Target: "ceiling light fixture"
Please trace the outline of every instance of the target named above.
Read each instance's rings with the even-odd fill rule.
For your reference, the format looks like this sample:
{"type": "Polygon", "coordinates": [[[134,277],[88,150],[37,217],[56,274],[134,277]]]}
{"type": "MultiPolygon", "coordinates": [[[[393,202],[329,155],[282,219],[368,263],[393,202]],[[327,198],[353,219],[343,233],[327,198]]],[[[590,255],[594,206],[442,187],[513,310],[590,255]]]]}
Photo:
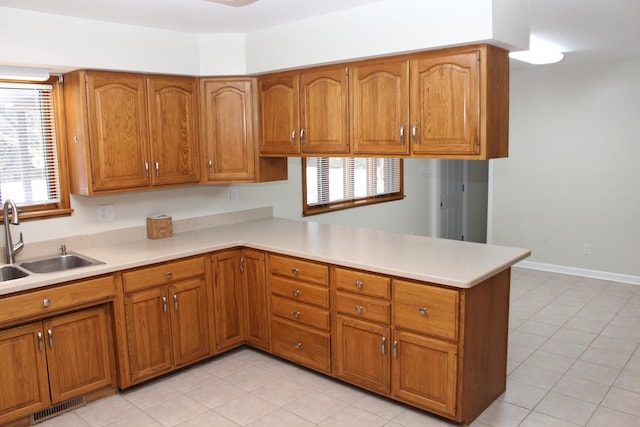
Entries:
{"type": "Polygon", "coordinates": [[[529,50],[513,52],[509,53],[509,57],[521,61],[536,65],[550,64],[559,62],[564,59],[564,54],[556,50],[552,49],[537,41],[531,38],[530,43],[529,50]]]}
{"type": "Polygon", "coordinates": [[[238,7],[240,6],[244,6],[248,5],[257,1],[258,0],[206,0],[208,1],[225,5],[238,7]]]}
{"type": "Polygon", "coordinates": [[[0,79],[12,80],[31,81],[47,81],[50,77],[49,72],[45,69],[28,67],[10,66],[0,66],[0,79]]]}

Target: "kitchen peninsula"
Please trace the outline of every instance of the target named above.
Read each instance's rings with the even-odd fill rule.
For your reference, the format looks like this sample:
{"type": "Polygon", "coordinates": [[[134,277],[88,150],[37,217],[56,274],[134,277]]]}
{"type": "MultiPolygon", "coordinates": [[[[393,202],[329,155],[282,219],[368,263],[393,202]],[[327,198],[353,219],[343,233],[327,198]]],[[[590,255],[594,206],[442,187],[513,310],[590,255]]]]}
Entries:
{"type": "MultiPolygon", "coordinates": [[[[232,214],[220,214],[228,219],[225,224],[181,231],[179,224],[173,237],[156,240],[141,239],[73,247],[73,238],[66,246],[105,264],[0,283],[0,342],[13,331],[33,325],[33,343],[58,318],[87,313],[99,317],[103,339],[96,347],[107,356],[102,357],[103,380],[89,394],[101,389],[126,388],[234,348],[246,344],[371,391],[463,423],[469,423],[505,390],[510,276],[510,267],[530,254],[528,250],[276,218],[268,215],[242,222],[228,220],[232,214]],[[56,305],[62,296],[85,295],[76,305],[56,305]],[[61,291],[88,286],[88,294],[61,291]],[[11,305],[13,317],[2,314],[11,305]],[[24,315],[17,313],[15,307],[24,307],[24,315]]],[[[0,423],[22,417],[75,397],[72,393],[55,399],[51,383],[51,399],[23,411],[0,408],[0,423]]],[[[28,368],[16,360],[17,367],[4,366],[1,373],[28,368]]]]}

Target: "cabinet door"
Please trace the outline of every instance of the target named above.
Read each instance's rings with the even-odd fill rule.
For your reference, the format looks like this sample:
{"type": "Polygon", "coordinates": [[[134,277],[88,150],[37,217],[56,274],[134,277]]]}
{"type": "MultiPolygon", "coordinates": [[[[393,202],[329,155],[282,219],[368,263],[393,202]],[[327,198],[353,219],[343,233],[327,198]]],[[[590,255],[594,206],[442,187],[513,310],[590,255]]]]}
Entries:
{"type": "Polygon", "coordinates": [[[150,183],[148,171],[149,162],[148,149],[147,111],[145,84],[144,76],[135,74],[100,72],[88,72],[86,78],[88,105],[88,116],[93,183],[94,191],[147,187],[150,183]]]}
{"type": "Polygon", "coordinates": [[[376,392],[386,394],[390,393],[390,329],[368,322],[364,322],[338,315],[336,323],[336,376],[350,382],[376,392]]]}
{"type": "Polygon", "coordinates": [[[210,354],[208,330],[208,320],[206,287],[204,278],[196,278],[176,283],[169,288],[171,319],[171,328],[173,348],[174,365],[178,367],[206,357],[210,354]]]}
{"type": "Polygon", "coordinates": [[[244,342],[244,321],[243,310],[242,281],[240,267],[240,250],[234,250],[212,255],[214,277],[214,311],[216,338],[216,347],[218,351],[240,345],[244,342]]]}
{"type": "Polygon", "coordinates": [[[50,406],[49,390],[42,324],[38,323],[0,331],[0,359],[3,363],[0,367],[0,382],[2,391],[0,395],[0,426],[16,419],[25,417],[50,406]]]}
{"type": "Polygon", "coordinates": [[[392,378],[392,393],[394,397],[427,410],[455,417],[457,381],[457,346],[454,344],[402,331],[394,331],[392,378]]]}
{"type": "Polygon", "coordinates": [[[299,82],[297,74],[290,73],[259,78],[260,124],[260,152],[266,154],[296,154],[300,152],[298,143],[299,121],[299,109],[298,104],[299,82]]]}
{"type": "Polygon", "coordinates": [[[265,263],[265,256],[263,252],[245,249],[243,249],[241,254],[242,258],[241,263],[243,272],[242,277],[244,292],[245,336],[246,342],[254,346],[267,350],[269,346],[268,327],[268,320],[267,289],[265,263]]]}
{"type": "Polygon", "coordinates": [[[201,88],[202,98],[202,122],[204,137],[203,145],[206,149],[205,157],[207,176],[208,181],[220,181],[253,180],[255,176],[255,146],[253,122],[252,80],[225,81],[217,80],[203,80],[201,88]]]}
{"type": "Polygon", "coordinates": [[[196,79],[187,77],[150,77],[148,81],[150,141],[151,153],[151,172],[153,185],[161,185],[187,183],[197,183],[200,178],[199,143],[197,122],[198,108],[196,79]]]}
{"type": "Polygon", "coordinates": [[[169,304],[166,293],[166,287],[157,287],[125,295],[125,309],[131,378],[132,382],[145,378],[149,378],[170,370],[172,366],[171,351],[170,322],[168,308],[169,304]]]}
{"type": "Polygon", "coordinates": [[[417,154],[434,154],[467,155],[480,153],[479,117],[480,113],[479,64],[479,51],[430,57],[411,61],[411,122],[415,129],[415,138],[413,152],[417,154]]]}
{"type": "Polygon", "coordinates": [[[410,140],[409,117],[409,61],[395,61],[356,66],[352,68],[350,86],[350,116],[351,136],[354,154],[387,155],[409,155],[410,140]]]}
{"type": "Polygon", "coordinates": [[[113,349],[110,339],[111,331],[108,321],[105,307],[97,307],[53,318],[43,323],[45,333],[50,386],[52,403],[58,403],[108,386],[113,384],[113,357],[112,353],[113,349]]]}
{"type": "Polygon", "coordinates": [[[300,73],[300,98],[299,102],[300,108],[300,149],[302,153],[337,154],[349,152],[348,133],[348,100],[347,67],[339,67],[334,69],[300,73]]]}

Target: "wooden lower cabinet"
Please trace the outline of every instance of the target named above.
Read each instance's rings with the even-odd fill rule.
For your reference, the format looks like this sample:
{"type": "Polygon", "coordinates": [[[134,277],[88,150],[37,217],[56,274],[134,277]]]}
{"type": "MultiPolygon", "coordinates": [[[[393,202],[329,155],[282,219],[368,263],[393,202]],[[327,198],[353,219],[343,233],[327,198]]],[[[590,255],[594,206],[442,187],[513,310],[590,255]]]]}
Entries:
{"type": "Polygon", "coordinates": [[[244,297],[245,331],[245,339],[247,343],[255,347],[265,350],[269,350],[269,332],[268,321],[269,317],[268,300],[266,277],[265,256],[264,252],[250,249],[243,249],[241,253],[241,261],[242,283],[244,297]]]}
{"type": "Polygon", "coordinates": [[[215,326],[215,346],[217,352],[236,347],[243,344],[245,340],[245,331],[243,311],[243,299],[241,262],[241,249],[212,254],[211,258],[213,277],[214,322],[215,326]]]}
{"type": "Polygon", "coordinates": [[[2,363],[0,370],[0,382],[2,389],[0,396],[0,424],[26,417],[50,406],[107,387],[113,387],[115,383],[110,313],[108,306],[104,305],[5,330],[0,331],[0,359],[2,363]]]}
{"type": "Polygon", "coordinates": [[[271,323],[272,331],[272,352],[277,355],[305,366],[326,373],[330,373],[330,348],[330,333],[304,327],[294,325],[287,321],[277,319],[273,319],[271,323]]]}
{"type": "Polygon", "coordinates": [[[456,417],[457,367],[457,345],[451,343],[404,331],[394,331],[392,373],[392,396],[408,403],[414,404],[423,409],[429,410],[439,414],[451,417],[456,417]]]}

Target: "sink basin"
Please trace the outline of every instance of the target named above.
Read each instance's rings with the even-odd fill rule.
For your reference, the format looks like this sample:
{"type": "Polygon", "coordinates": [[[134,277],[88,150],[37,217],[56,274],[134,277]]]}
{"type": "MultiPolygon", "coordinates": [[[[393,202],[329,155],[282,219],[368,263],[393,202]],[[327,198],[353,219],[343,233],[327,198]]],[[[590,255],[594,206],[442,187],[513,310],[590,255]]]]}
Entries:
{"type": "Polygon", "coordinates": [[[29,273],[15,266],[11,265],[4,265],[0,267],[0,282],[4,282],[10,280],[26,277],[30,274],[29,273]]]}
{"type": "Polygon", "coordinates": [[[22,267],[33,273],[48,273],[95,265],[104,264],[104,262],[100,261],[75,253],[62,254],[45,257],[23,262],[19,265],[22,267]]]}

